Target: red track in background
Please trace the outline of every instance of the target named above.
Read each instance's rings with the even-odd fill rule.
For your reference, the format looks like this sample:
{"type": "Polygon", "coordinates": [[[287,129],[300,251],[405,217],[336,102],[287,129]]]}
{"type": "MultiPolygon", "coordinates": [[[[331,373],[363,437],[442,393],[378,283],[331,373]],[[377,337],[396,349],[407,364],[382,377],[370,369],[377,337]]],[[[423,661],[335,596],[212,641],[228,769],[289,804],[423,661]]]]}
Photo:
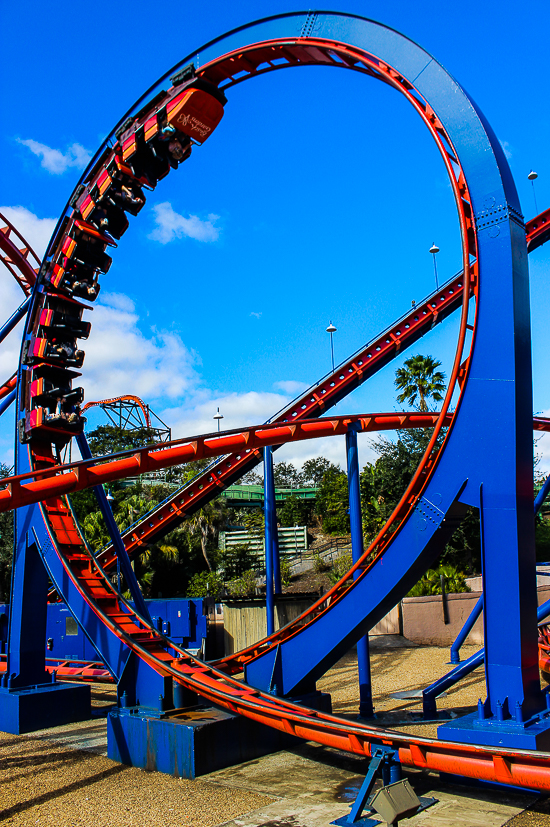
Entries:
{"type": "MultiPolygon", "coordinates": [[[[40,490],[46,498],[41,509],[67,575],[105,626],[161,675],[171,676],[215,704],[288,733],[360,755],[369,755],[380,742],[395,747],[403,764],[529,787],[550,789],[547,754],[447,743],[366,727],[295,705],[253,689],[175,647],[125,606],[96,560],[84,550],[76,525],[60,493],[98,483],[120,462],[126,465],[125,475],[145,468],[164,467],[158,460],[159,449],[143,449],[105,464],[74,466],[60,477],[49,445],[32,443],[33,463],[41,469],[36,482],[21,484],[32,475],[11,479],[7,492],[0,492],[0,499],[30,503],[40,490]],[[176,649],[180,656],[174,658],[169,649],[176,649]]],[[[442,154],[455,193],[462,233],[465,277],[457,293],[431,297],[415,320],[413,313],[379,340],[375,352],[365,352],[365,360],[355,357],[281,415],[275,425],[198,438],[193,443],[162,450],[176,452],[162,456],[167,465],[202,456],[235,451],[190,486],[191,503],[179,492],[169,505],[173,522],[180,519],[255,463],[254,451],[261,445],[288,441],[339,432],[344,433],[353,417],[311,420],[366,379],[394,357],[405,341],[410,345],[443,315],[444,307],[449,314],[462,302],[463,311],[458,353],[462,354],[469,299],[477,288],[477,274],[469,259],[476,254],[475,236],[466,184],[452,146],[435,113],[403,76],[365,53],[354,53],[344,45],[297,38],[293,43],[275,41],[226,56],[200,70],[218,75],[233,84],[237,73],[258,74],[278,68],[268,60],[285,60],[287,66],[323,62],[358,69],[402,91],[424,120],[442,154]]],[[[405,500],[391,519],[402,520],[420,493],[424,482],[436,463],[428,449],[405,500]]],[[[450,387],[442,410],[436,420],[431,447],[442,427],[448,424],[447,411],[455,379],[461,384],[466,379],[468,363],[455,360],[450,387]]],[[[155,515],[148,515],[141,525],[154,524],[146,538],[133,536],[136,546],[169,529],[169,515],[155,523],[155,515]]],[[[338,600],[341,587],[353,588],[351,573],[332,592],[338,600]]],[[[365,576],[367,553],[357,565],[365,576]]],[[[372,417],[359,418],[365,430],[372,417]]]]}
{"type": "Polygon", "coordinates": [[[0,259],[14,277],[27,297],[34,286],[41,264],[40,260],[34,251],[19,232],[4,215],[0,213],[0,259]]]}

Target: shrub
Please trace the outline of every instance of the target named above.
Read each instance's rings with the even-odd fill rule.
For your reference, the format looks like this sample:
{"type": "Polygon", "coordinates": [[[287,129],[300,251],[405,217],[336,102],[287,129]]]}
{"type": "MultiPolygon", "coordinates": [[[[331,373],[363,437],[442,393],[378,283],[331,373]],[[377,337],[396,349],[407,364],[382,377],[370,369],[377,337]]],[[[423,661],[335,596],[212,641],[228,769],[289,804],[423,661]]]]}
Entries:
{"type": "Polygon", "coordinates": [[[320,573],[328,571],[331,569],[331,563],[325,559],[318,553],[314,555],[313,560],[314,568],[315,572],[320,573]]]}
{"type": "Polygon", "coordinates": [[[459,571],[452,565],[446,564],[441,566],[436,570],[428,570],[426,573],[410,591],[407,596],[426,596],[440,594],[442,593],[441,584],[441,574],[445,579],[445,589],[447,593],[458,593],[469,592],[470,588],[465,582],[465,577],[464,573],[459,571]]]}
{"type": "Polygon", "coordinates": [[[193,575],[189,583],[187,590],[187,597],[193,597],[198,598],[208,596],[213,596],[216,600],[220,598],[224,590],[224,583],[220,575],[215,572],[202,571],[193,575]]]}
{"type": "Polygon", "coordinates": [[[229,592],[232,597],[241,597],[254,596],[256,591],[256,573],[251,569],[245,572],[244,572],[242,576],[228,584],[228,588],[229,592]]]}
{"type": "Polygon", "coordinates": [[[353,564],[351,552],[341,556],[334,561],[332,568],[328,573],[329,580],[334,586],[349,570],[353,564]]]}
{"type": "Polygon", "coordinates": [[[291,571],[290,564],[286,558],[282,558],[280,562],[281,583],[283,587],[289,586],[291,582],[291,571]]]}

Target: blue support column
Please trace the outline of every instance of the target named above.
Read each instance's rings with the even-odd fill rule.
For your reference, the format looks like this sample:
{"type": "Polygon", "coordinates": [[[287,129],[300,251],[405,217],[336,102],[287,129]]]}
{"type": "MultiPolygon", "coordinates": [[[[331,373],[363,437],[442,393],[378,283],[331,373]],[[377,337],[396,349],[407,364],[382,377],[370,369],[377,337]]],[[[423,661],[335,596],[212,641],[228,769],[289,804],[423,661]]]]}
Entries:
{"type": "Polygon", "coordinates": [[[21,508],[16,518],[16,542],[13,561],[7,666],[0,688],[0,730],[16,734],[31,732],[42,728],[85,720],[91,716],[90,687],[57,682],[55,672],[50,675],[45,668],[46,615],[48,576],[39,552],[38,542],[28,520],[29,509],[21,508]]]}
{"type": "MultiPolygon", "coordinates": [[[[364,551],[363,538],[358,455],[357,436],[357,427],[351,425],[346,435],[346,447],[348,482],[350,526],[352,546],[352,556],[354,564],[362,556],[364,551]]],[[[357,641],[358,670],[360,697],[359,713],[361,717],[372,718],[374,714],[371,679],[369,643],[368,633],[357,641]]]]}
{"type": "Polygon", "coordinates": [[[13,389],[0,403],[0,416],[10,407],[16,396],[16,389],[13,389]]]}
{"type": "Polygon", "coordinates": [[[451,664],[460,664],[460,649],[480,615],[483,609],[484,600],[482,594],[475,605],[451,647],[450,654],[451,664]]]}
{"type": "Polygon", "coordinates": [[[12,315],[0,329],[0,343],[4,341],[4,340],[11,331],[25,315],[30,304],[31,297],[29,296],[12,315]]]}
{"type": "Polygon", "coordinates": [[[51,680],[45,668],[46,610],[47,603],[48,577],[31,533],[25,535],[17,545],[15,552],[11,588],[11,606],[9,620],[9,649],[7,670],[3,677],[3,684],[12,688],[43,684],[51,680]]]}
{"type": "MultiPolygon", "coordinates": [[[[152,623],[151,618],[138,582],[133,569],[112,512],[103,487],[101,485],[93,487],[100,510],[104,519],[116,553],[119,564],[133,599],[137,611],[148,623],[152,623]]],[[[80,433],[76,438],[82,458],[91,459],[92,455],[84,433],[80,433]]]]}
{"type": "Polygon", "coordinates": [[[273,634],[274,630],[274,570],[273,539],[277,532],[276,519],[275,496],[274,492],[272,448],[269,446],[264,448],[264,494],[265,542],[266,586],[266,607],[267,635],[273,634]]]}

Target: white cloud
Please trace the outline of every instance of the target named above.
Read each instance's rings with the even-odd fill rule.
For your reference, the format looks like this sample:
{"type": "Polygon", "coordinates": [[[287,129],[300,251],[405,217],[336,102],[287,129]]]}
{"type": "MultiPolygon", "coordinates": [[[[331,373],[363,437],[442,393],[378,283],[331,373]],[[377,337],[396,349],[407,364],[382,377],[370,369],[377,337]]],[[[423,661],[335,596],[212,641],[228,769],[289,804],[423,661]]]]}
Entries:
{"type": "Polygon", "coordinates": [[[262,312],[255,312],[253,311],[248,315],[256,317],[258,319],[262,316],[262,312]]]}
{"type": "Polygon", "coordinates": [[[182,437],[217,431],[217,425],[213,418],[218,406],[223,417],[219,427],[224,430],[262,423],[283,407],[290,401],[288,397],[276,393],[266,392],[257,392],[233,393],[221,395],[206,390],[198,393],[191,403],[184,407],[167,409],[162,412],[161,418],[172,426],[174,439],[182,437]]]}
{"type": "MultiPolygon", "coordinates": [[[[45,218],[41,219],[23,206],[0,206],[0,212],[21,232],[27,243],[31,245],[37,255],[42,256],[56,224],[56,219],[45,218]]],[[[0,281],[0,306],[3,310],[0,324],[3,324],[24,300],[24,294],[14,278],[4,266],[0,265],[1,274],[0,281]]],[[[18,363],[23,325],[22,320],[2,344],[0,351],[0,382],[4,381],[15,372],[18,363]]]]}
{"type": "Polygon", "coordinates": [[[56,225],[56,219],[52,218],[39,218],[29,210],[22,206],[0,206],[0,210],[22,235],[31,246],[37,255],[42,257],[56,225]]]}
{"type": "Polygon", "coordinates": [[[506,158],[509,160],[512,158],[512,150],[510,145],[508,141],[502,140],[499,139],[499,142],[504,152],[506,158]]]}
{"type": "Polygon", "coordinates": [[[200,377],[195,368],[198,359],[184,344],[177,334],[150,328],[146,334],[138,326],[139,319],[131,299],[123,294],[103,294],[93,313],[91,338],[81,344],[86,352],[82,381],[85,391],[86,401],[98,400],[129,393],[137,395],[149,403],[159,399],[179,399],[195,392],[200,384],[200,377]]]}
{"type": "Polygon", "coordinates": [[[219,237],[220,229],[214,225],[220,217],[214,214],[209,214],[206,220],[201,220],[197,215],[189,215],[188,218],[174,211],[170,202],[164,202],[154,206],[153,209],[156,228],[150,233],[148,237],[165,245],[177,238],[187,237],[204,242],[215,242],[219,237]]]}
{"type": "Polygon", "coordinates": [[[135,303],[129,296],[119,293],[110,292],[110,293],[102,293],[101,304],[106,305],[117,310],[120,310],[127,313],[134,313],[135,309],[135,303]]]}
{"type": "Polygon", "coordinates": [[[303,391],[307,389],[308,385],[302,382],[293,380],[282,380],[274,383],[274,387],[284,393],[289,395],[293,397],[303,391]]]}
{"type": "Polygon", "coordinates": [[[78,143],[71,144],[64,153],[57,149],[48,146],[31,139],[22,139],[16,138],[17,142],[26,147],[35,155],[41,158],[41,166],[51,173],[57,175],[63,174],[67,169],[71,168],[84,169],[91,159],[91,153],[78,143]]]}

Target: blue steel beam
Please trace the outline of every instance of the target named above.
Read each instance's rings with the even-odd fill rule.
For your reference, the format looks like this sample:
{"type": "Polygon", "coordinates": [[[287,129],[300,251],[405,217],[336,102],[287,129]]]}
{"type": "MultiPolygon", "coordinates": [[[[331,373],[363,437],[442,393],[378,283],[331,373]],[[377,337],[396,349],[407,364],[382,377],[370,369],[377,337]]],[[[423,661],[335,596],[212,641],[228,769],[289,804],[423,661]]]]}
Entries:
{"type": "Polygon", "coordinates": [[[274,534],[277,530],[274,494],[273,463],[272,448],[271,446],[263,448],[264,460],[264,521],[265,543],[266,589],[266,610],[267,636],[273,634],[274,630],[274,572],[273,567],[274,559],[273,550],[274,534]]]}
{"type": "Polygon", "coordinates": [[[25,300],[0,329],[0,343],[2,343],[7,336],[15,327],[18,323],[26,314],[31,302],[31,297],[29,296],[25,300]]]}
{"type": "Polygon", "coordinates": [[[16,397],[16,389],[14,389],[5,397],[0,402],[0,417],[11,405],[16,397]]]}
{"type": "Polygon", "coordinates": [[[450,655],[452,664],[460,664],[460,649],[480,615],[483,609],[483,593],[476,603],[454,642],[451,647],[450,655]]]}
{"type": "MultiPolygon", "coordinates": [[[[341,645],[346,648],[369,628],[369,622],[393,599],[393,604],[438,554],[467,505],[476,504],[482,511],[487,594],[488,704],[520,706],[526,716],[541,708],[542,696],[535,677],[536,651],[534,604],[534,549],[532,519],[532,467],[530,422],[531,390],[530,339],[525,238],[517,195],[506,160],[496,138],[468,96],[430,55],[400,34],[371,21],[336,13],[315,13],[283,16],[246,27],[201,51],[201,64],[212,58],[219,47],[238,49],[253,39],[313,37],[348,43],[354,48],[373,53],[390,66],[429,103],[459,159],[469,193],[479,246],[480,292],[477,307],[477,327],[469,371],[455,423],[447,439],[446,450],[412,513],[396,534],[382,561],[385,566],[392,551],[396,571],[411,570],[392,584],[376,563],[369,576],[376,572],[372,585],[381,587],[376,598],[365,594],[364,579],[360,577],[345,598],[335,603],[330,613],[342,641],[336,644],[324,614],[278,648],[286,686],[303,680],[331,662],[341,645]],[[488,425],[492,411],[499,410],[499,420],[488,425]],[[500,342],[496,362],[493,342],[500,342]],[[312,636],[322,642],[316,648],[312,636]]],[[[483,739],[486,733],[478,731],[476,737],[483,739]]]]}
{"type": "MultiPolygon", "coordinates": [[[[429,54],[400,35],[369,21],[318,14],[315,19],[315,38],[333,35],[336,28],[339,40],[373,52],[413,84],[428,102],[449,136],[461,166],[470,193],[477,236],[480,289],[476,310],[476,330],[467,377],[455,422],[448,436],[444,453],[413,513],[397,533],[381,560],[371,568],[367,586],[362,580],[340,601],[278,647],[283,695],[316,678],[397,602],[442,549],[451,532],[450,526],[468,504],[482,508],[485,559],[488,710],[506,702],[511,710],[520,704],[526,718],[544,707],[537,670],[534,534],[532,515],[532,397],[528,282],[525,234],[517,192],[503,151],[484,117],[462,89],[429,54]],[[381,569],[407,573],[393,579],[381,569]],[[499,341],[498,361],[495,357],[494,342],[499,341]],[[499,410],[498,422],[490,413],[499,410]]],[[[247,681],[261,688],[272,673],[273,650],[247,665],[247,681]]],[[[479,729],[476,737],[482,741],[487,735],[479,729]]]]}
{"type": "MultiPolygon", "coordinates": [[[[103,487],[100,485],[93,488],[102,515],[106,523],[108,532],[116,552],[120,566],[138,612],[148,623],[152,623],[148,608],[146,604],[123,542],[103,487]]],[[[76,439],[82,458],[86,460],[93,458],[85,434],[77,434],[76,439]]]]}
{"type": "MultiPolygon", "coordinates": [[[[357,426],[351,425],[346,435],[346,450],[348,483],[350,527],[353,563],[357,562],[364,554],[360,486],[360,477],[358,457],[357,426]]],[[[374,714],[373,704],[369,644],[368,632],[357,641],[358,674],[360,699],[359,712],[361,717],[372,718],[374,714]]]]}

